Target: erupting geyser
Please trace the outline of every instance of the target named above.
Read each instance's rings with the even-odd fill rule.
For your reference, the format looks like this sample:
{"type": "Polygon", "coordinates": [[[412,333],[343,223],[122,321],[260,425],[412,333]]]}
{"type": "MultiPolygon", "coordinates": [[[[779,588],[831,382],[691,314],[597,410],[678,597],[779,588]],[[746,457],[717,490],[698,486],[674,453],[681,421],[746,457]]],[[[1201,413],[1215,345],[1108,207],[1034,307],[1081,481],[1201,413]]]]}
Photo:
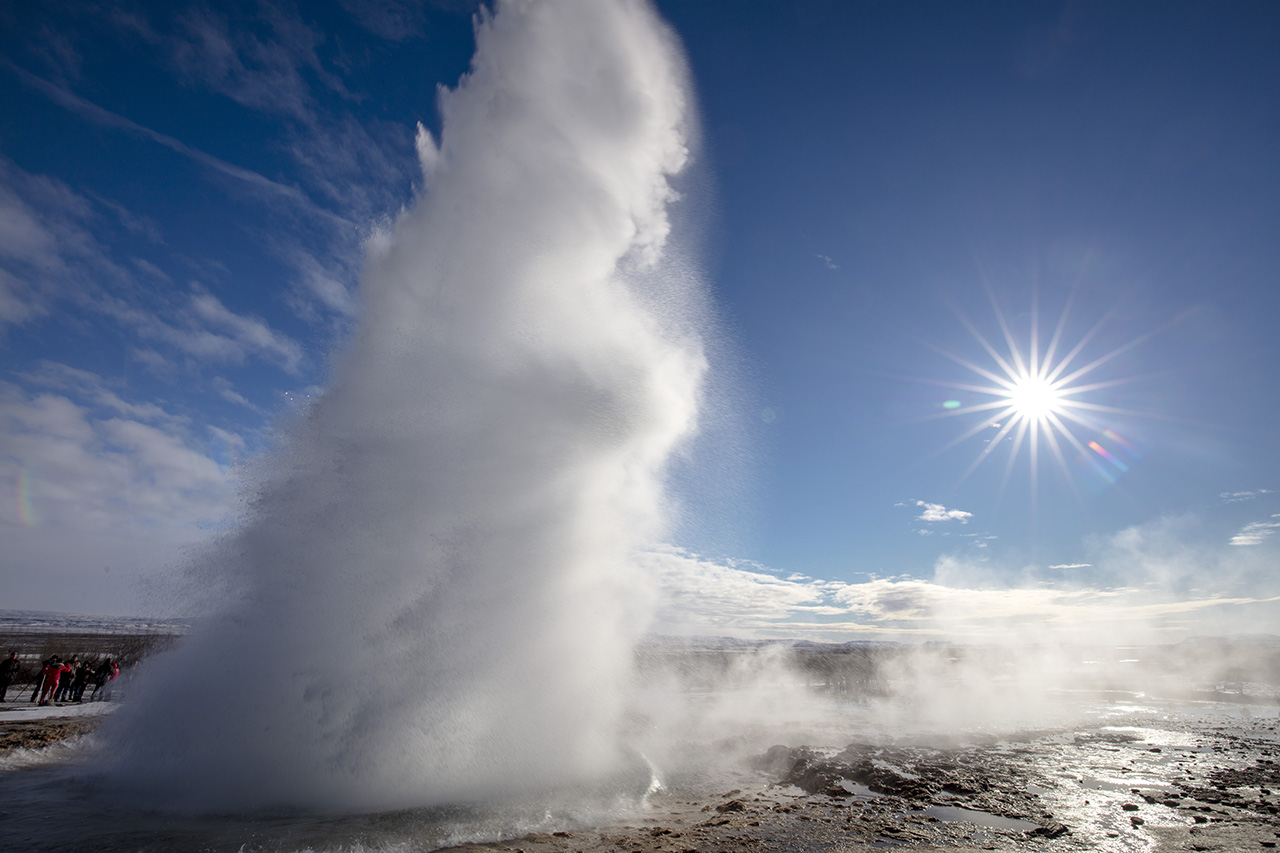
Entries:
{"type": "Polygon", "coordinates": [[[207,808],[289,804],[336,808],[376,808],[487,796],[593,778],[615,767],[621,697],[633,642],[646,626],[648,594],[631,567],[632,555],[664,534],[664,476],[669,457],[693,432],[706,364],[698,328],[699,288],[669,246],[670,178],[688,162],[689,97],[679,47],[646,3],[628,0],[510,0],[479,20],[473,68],[456,89],[440,94],[443,130],[439,145],[423,130],[418,145],[427,189],[387,235],[371,239],[362,283],[363,315],[354,339],[337,360],[332,385],[296,423],[270,461],[242,527],[201,557],[202,568],[235,593],[226,615],[196,633],[179,653],[156,663],[109,733],[110,772],[115,779],[207,808]]]}

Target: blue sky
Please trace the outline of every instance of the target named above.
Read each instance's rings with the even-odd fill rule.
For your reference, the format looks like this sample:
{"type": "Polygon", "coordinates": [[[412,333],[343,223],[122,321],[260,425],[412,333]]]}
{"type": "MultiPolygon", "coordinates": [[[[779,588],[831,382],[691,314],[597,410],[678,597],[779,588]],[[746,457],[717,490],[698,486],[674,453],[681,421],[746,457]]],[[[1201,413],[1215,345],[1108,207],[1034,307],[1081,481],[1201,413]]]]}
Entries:
{"type": "MultiPolygon", "coordinates": [[[[674,0],[657,5],[685,46],[701,120],[701,153],[682,189],[716,311],[720,396],[697,465],[680,473],[688,519],[651,559],[671,592],[661,629],[845,639],[865,635],[989,634],[998,625],[1146,625],[1174,638],[1197,632],[1270,630],[1277,617],[1280,493],[1275,384],[1280,268],[1280,103],[1279,10],[1267,4],[739,3],[674,0]],[[1001,410],[972,411],[991,372],[1012,344],[1025,357],[1035,328],[1042,353],[1060,327],[1056,361],[1084,342],[1063,371],[1088,405],[1058,460],[1042,437],[1039,459],[990,422],[1001,410]]],[[[0,463],[4,606],[99,613],[162,607],[167,573],[191,546],[235,523],[238,479],[281,421],[324,388],[330,353],[355,327],[363,241],[387,227],[422,187],[413,138],[418,121],[437,134],[436,87],[456,85],[474,50],[470,4],[340,0],[331,3],[7,4],[0,15],[0,295],[0,463]]]]}

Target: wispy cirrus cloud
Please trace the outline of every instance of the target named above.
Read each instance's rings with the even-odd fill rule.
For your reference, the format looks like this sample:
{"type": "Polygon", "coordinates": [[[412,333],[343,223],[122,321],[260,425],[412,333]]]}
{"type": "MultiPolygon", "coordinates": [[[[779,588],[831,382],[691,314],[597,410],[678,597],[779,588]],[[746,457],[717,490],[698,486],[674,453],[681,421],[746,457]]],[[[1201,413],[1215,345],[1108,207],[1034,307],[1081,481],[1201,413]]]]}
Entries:
{"type": "Polygon", "coordinates": [[[165,427],[171,430],[185,429],[190,423],[190,416],[172,413],[153,402],[130,403],[121,397],[112,383],[95,373],[48,360],[41,360],[33,370],[17,374],[29,386],[66,392],[80,400],[101,409],[129,419],[165,427]]]}
{"type": "MultiPolygon", "coordinates": [[[[296,160],[298,185],[280,181],[215,156],[102,107],[5,59],[0,62],[21,80],[61,106],[94,123],[150,141],[191,160],[227,186],[308,225],[297,233],[310,234],[305,245],[298,238],[268,244],[282,263],[294,270],[294,288],[289,303],[304,321],[345,323],[355,314],[354,286],[362,260],[361,241],[374,224],[406,204],[417,168],[410,129],[379,121],[360,122],[348,115],[334,119],[307,109],[306,120],[281,131],[287,138],[280,143],[296,160]]],[[[40,303],[22,279],[0,273],[0,320],[26,318],[40,303]]],[[[114,206],[126,225],[142,226],[148,224],[106,198],[101,204],[114,206]]],[[[39,220],[12,215],[6,217],[15,229],[39,220]]],[[[36,250],[45,241],[13,242],[36,250]]],[[[269,78],[260,81],[262,90],[275,91],[269,78]]],[[[213,51],[219,40],[210,36],[209,50],[213,51]]],[[[150,37],[161,40],[168,38],[152,32],[150,37]]]]}
{"type": "MultiPolygon", "coordinates": [[[[1254,522],[1247,524],[1230,539],[1230,545],[1235,546],[1253,546],[1260,545],[1280,529],[1280,520],[1254,522]]],[[[1271,519],[1280,519],[1280,514],[1272,514],[1271,519]]]]}
{"type": "Polygon", "coordinates": [[[218,174],[232,179],[260,194],[286,201],[300,211],[347,229],[355,227],[354,222],[314,204],[311,199],[295,187],[280,183],[252,170],[230,163],[99,106],[6,60],[0,62],[25,83],[46,95],[49,99],[97,124],[118,129],[147,139],[186,157],[218,174]]]}
{"type": "Polygon", "coordinates": [[[215,391],[222,399],[255,412],[261,413],[261,409],[236,390],[234,385],[224,377],[215,377],[212,384],[215,391]]]}
{"type": "Polygon", "coordinates": [[[304,355],[302,347],[288,336],[274,330],[262,319],[250,315],[238,314],[230,310],[214,295],[198,287],[191,292],[190,303],[192,313],[211,328],[220,330],[246,352],[257,353],[274,362],[291,374],[297,374],[304,355]]]}
{"type": "Polygon", "coordinates": [[[335,92],[346,94],[341,79],[324,66],[316,50],[325,38],[300,17],[296,9],[285,4],[261,3],[250,18],[232,23],[221,10],[201,5],[178,7],[172,17],[144,18],[136,14],[117,18],[118,24],[165,53],[173,67],[193,84],[202,85],[252,109],[289,116],[307,122],[313,117],[314,104],[308,75],[335,92]]]}
{"type": "MultiPolygon", "coordinates": [[[[237,11],[194,3],[152,8],[93,9],[63,16],[67,31],[82,33],[89,27],[112,28],[149,48],[147,61],[194,88],[215,92],[277,123],[277,148],[293,157],[294,169],[270,176],[222,158],[102,106],[72,91],[79,74],[55,72],[49,80],[6,58],[0,65],[49,100],[93,123],[156,144],[191,160],[226,188],[299,221],[292,238],[265,237],[264,242],[294,274],[287,303],[303,320],[344,332],[355,312],[355,286],[362,259],[362,243],[374,227],[408,202],[419,171],[410,127],[373,118],[357,119],[349,110],[362,96],[349,92],[342,75],[349,68],[329,61],[333,52],[320,50],[326,39],[292,4],[268,2],[237,11]]],[[[408,37],[423,19],[420,4],[377,0],[349,3],[351,14],[388,37],[408,37]]],[[[26,317],[39,302],[23,279],[0,271],[0,322],[26,317]]],[[[30,54],[24,61],[66,71],[82,64],[60,60],[52,63],[30,54]]]]}
{"type": "Polygon", "coordinates": [[[28,173],[0,156],[0,325],[21,323],[47,314],[77,284],[119,278],[119,272],[87,225],[94,215],[91,203],[58,180],[28,173]]]}
{"type": "Polygon", "coordinates": [[[1220,500],[1224,503],[1234,503],[1250,501],[1264,495],[1275,493],[1275,490],[1265,489],[1252,490],[1229,492],[1223,492],[1219,494],[1220,500]]]}
{"type": "Polygon", "coordinates": [[[304,357],[302,346],[288,336],[274,330],[261,318],[231,311],[215,296],[197,285],[193,287],[185,302],[162,311],[142,308],[113,296],[103,295],[94,304],[97,309],[150,341],[164,344],[202,364],[243,364],[251,357],[261,358],[292,375],[299,374],[304,357]]]}

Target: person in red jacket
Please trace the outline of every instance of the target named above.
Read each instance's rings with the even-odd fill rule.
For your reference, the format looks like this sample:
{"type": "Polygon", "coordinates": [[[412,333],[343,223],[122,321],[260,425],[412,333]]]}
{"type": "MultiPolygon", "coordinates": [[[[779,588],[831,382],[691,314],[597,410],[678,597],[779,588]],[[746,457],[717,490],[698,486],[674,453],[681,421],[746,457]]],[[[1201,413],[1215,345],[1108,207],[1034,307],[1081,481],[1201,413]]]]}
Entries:
{"type": "Polygon", "coordinates": [[[43,681],[41,691],[39,705],[48,705],[50,698],[53,694],[63,673],[70,672],[72,668],[55,656],[42,672],[43,681]]]}

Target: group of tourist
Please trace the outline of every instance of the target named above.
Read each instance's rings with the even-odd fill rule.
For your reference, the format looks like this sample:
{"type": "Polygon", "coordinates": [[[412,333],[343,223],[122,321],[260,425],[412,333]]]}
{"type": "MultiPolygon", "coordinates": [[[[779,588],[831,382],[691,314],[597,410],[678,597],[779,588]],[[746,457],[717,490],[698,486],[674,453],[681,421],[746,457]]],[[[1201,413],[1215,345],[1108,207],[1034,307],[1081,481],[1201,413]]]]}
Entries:
{"type": "MultiPolygon", "coordinates": [[[[100,690],[105,700],[108,685],[120,672],[118,664],[109,657],[95,663],[89,660],[81,660],[77,654],[64,663],[59,656],[55,655],[43,661],[40,672],[35,679],[30,701],[43,705],[71,702],[78,703],[84,701],[84,691],[92,684],[88,701],[94,701],[100,690]]],[[[11,651],[6,659],[0,662],[0,702],[6,701],[6,694],[9,687],[17,678],[20,670],[20,662],[16,651],[11,651]]]]}

